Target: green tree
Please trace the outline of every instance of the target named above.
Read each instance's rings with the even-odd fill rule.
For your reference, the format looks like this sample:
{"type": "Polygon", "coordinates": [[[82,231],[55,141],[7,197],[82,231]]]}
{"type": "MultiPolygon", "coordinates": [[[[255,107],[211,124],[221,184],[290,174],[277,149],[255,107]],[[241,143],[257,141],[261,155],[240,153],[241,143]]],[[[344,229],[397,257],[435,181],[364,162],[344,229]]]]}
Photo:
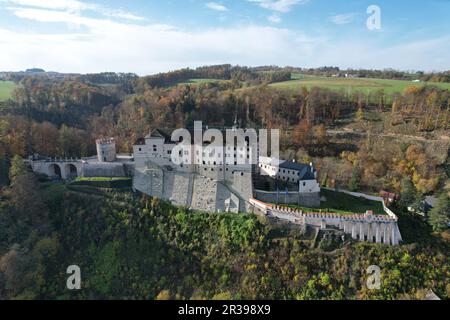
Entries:
{"type": "Polygon", "coordinates": [[[429,216],[429,222],[435,231],[441,231],[446,230],[450,221],[450,198],[447,194],[443,193],[439,198],[437,205],[430,211],[429,216]]]}
{"type": "Polygon", "coordinates": [[[409,178],[404,178],[401,183],[401,196],[400,205],[405,208],[412,205],[414,202],[416,198],[416,194],[414,186],[410,178],[408,177],[409,178]]]}
{"type": "Polygon", "coordinates": [[[348,187],[350,191],[358,191],[360,186],[361,176],[361,174],[359,168],[355,167],[353,170],[352,175],[350,181],[349,179],[348,187]]]}
{"type": "Polygon", "coordinates": [[[411,206],[410,206],[413,212],[420,214],[425,213],[425,197],[422,195],[418,195],[415,199],[411,206]]]}

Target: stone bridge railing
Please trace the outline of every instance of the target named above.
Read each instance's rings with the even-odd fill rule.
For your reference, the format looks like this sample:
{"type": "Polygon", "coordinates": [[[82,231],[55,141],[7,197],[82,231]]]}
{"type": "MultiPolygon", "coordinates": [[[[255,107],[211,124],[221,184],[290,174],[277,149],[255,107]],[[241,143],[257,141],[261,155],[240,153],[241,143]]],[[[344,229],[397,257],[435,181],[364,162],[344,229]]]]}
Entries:
{"type": "Polygon", "coordinates": [[[67,158],[69,157],[64,158],[60,158],[55,157],[55,158],[36,159],[31,158],[27,160],[29,161],[27,162],[34,163],[42,162],[45,163],[73,163],[85,160],[87,159],[79,158],[67,158]]]}

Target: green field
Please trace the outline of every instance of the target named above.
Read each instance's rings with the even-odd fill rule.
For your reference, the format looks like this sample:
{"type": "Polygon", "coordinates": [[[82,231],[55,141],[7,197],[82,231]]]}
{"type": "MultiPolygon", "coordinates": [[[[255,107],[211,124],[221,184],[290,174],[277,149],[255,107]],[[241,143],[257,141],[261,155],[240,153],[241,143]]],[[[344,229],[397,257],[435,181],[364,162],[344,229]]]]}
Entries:
{"type": "Polygon", "coordinates": [[[363,214],[367,211],[372,211],[378,215],[386,215],[383,209],[381,202],[373,201],[362,198],[352,196],[344,193],[338,192],[322,189],[321,194],[322,197],[326,198],[327,201],[321,202],[321,208],[310,208],[294,206],[288,206],[294,208],[299,209],[305,212],[323,212],[341,214],[363,214]]]}
{"type": "Polygon", "coordinates": [[[10,98],[13,91],[16,86],[16,85],[14,82],[10,81],[0,81],[0,101],[4,101],[9,99],[10,98]]]}
{"type": "Polygon", "coordinates": [[[198,84],[215,83],[225,81],[227,80],[217,79],[191,79],[185,82],[179,83],[182,84],[198,84]]]}
{"type": "Polygon", "coordinates": [[[132,184],[132,179],[127,177],[112,177],[114,178],[108,177],[94,177],[90,178],[78,177],[72,184],[72,186],[88,186],[98,188],[114,189],[118,189],[131,188],[132,184]]]}
{"type": "Polygon", "coordinates": [[[407,87],[416,86],[433,85],[443,89],[450,90],[450,83],[415,83],[411,81],[378,79],[360,78],[335,78],[310,76],[298,74],[293,74],[292,76],[293,80],[289,81],[271,84],[270,86],[275,88],[291,90],[296,90],[302,87],[305,87],[309,89],[313,87],[322,87],[334,90],[342,90],[350,92],[355,91],[359,91],[366,93],[375,92],[383,89],[385,94],[391,94],[397,92],[402,93],[407,87]]]}

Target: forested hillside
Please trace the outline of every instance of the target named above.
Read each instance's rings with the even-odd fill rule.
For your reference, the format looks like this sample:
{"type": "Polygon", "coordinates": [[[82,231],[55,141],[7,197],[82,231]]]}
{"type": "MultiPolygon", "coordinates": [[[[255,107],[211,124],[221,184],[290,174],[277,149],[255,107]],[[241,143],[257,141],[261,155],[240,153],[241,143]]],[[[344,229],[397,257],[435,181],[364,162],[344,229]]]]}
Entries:
{"type": "Polygon", "coordinates": [[[294,69],[270,67],[249,68],[224,65],[176,71],[147,77],[125,74],[72,75],[53,77],[46,75],[20,75],[10,99],[0,104],[0,299],[27,298],[61,299],[74,298],[136,298],[140,299],[193,298],[338,299],[421,298],[430,288],[444,298],[450,296],[448,235],[450,175],[450,91],[429,85],[420,85],[389,95],[383,91],[335,90],[319,87],[284,90],[272,87],[270,83],[289,80],[294,69]],[[115,137],[120,153],[130,153],[134,142],[154,128],[172,129],[192,126],[197,119],[210,126],[231,126],[236,118],[242,128],[275,128],[281,130],[282,158],[306,162],[313,161],[318,170],[321,185],[378,194],[381,189],[400,194],[403,200],[394,209],[400,216],[400,229],[407,243],[399,247],[335,242],[315,244],[299,235],[296,230],[274,228],[272,224],[253,215],[207,214],[174,207],[157,200],[126,193],[83,192],[61,184],[52,183],[29,173],[17,156],[26,157],[33,154],[62,157],[90,156],[95,154],[95,138],[115,137]],[[79,264],[83,275],[83,290],[70,294],[65,290],[67,265],[79,264]],[[426,195],[440,196],[439,205],[425,218],[406,211],[408,205],[418,208],[426,195]],[[365,269],[372,264],[382,267],[382,290],[367,290],[365,269]]]}
{"type": "Polygon", "coordinates": [[[428,228],[420,224],[414,226],[414,242],[397,247],[369,244],[348,244],[335,251],[312,249],[309,241],[300,240],[299,233],[291,229],[274,228],[265,220],[246,214],[216,214],[196,212],[174,207],[158,200],[130,194],[86,194],[69,190],[63,186],[46,183],[37,183],[31,174],[14,171],[12,190],[7,193],[8,201],[0,203],[0,299],[320,299],[410,299],[423,298],[428,289],[432,289],[445,299],[450,296],[448,244],[429,234],[428,228]],[[73,292],[66,290],[66,267],[77,264],[82,271],[82,290],[73,292]],[[380,290],[367,290],[367,268],[371,265],[379,265],[382,271],[382,286],[380,290]],[[426,236],[419,240],[421,234],[426,236]]]}

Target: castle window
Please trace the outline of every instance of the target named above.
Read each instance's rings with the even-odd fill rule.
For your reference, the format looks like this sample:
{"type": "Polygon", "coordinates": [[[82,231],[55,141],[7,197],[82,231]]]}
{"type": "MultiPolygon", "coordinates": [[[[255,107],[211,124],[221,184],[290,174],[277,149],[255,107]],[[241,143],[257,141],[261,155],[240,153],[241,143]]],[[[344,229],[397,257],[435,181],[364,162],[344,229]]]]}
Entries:
{"type": "Polygon", "coordinates": [[[139,148],[139,152],[143,151],[142,150],[142,148],[139,148]]]}
{"type": "Polygon", "coordinates": [[[303,186],[306,187],[306,182],[303,182],[303,186]]]}

